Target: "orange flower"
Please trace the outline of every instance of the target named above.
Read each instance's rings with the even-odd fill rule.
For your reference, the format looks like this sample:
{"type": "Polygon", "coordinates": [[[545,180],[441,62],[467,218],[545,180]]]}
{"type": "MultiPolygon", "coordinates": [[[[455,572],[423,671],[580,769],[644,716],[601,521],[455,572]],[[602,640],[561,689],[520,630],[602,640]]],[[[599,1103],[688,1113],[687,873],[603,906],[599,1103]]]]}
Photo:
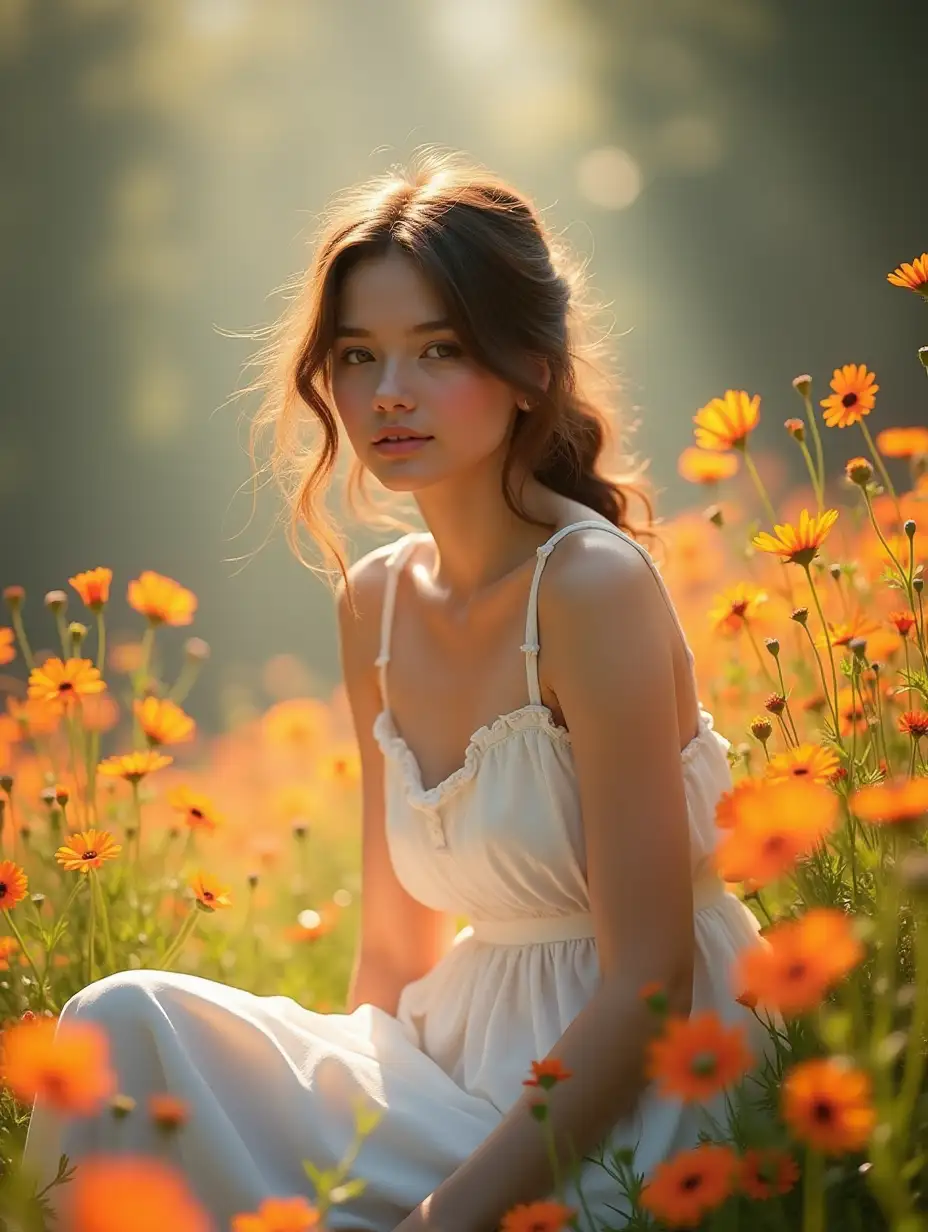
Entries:
{"type": "MultiPolygon", "coordinates": [[[[851,640],[858,638],[865,639],[880,628],[879,624],[862,613],[857,613],[848,621],[835,624],[828,622],[830,639],[833,646],[846,647],[851,640]]],[[[824,634],[820,634],[816,640],[816,646],[820,649],[827,649],[827,643],[824,634]]]]}
{"type": "Polygon", "coordinates": [[[727,390],[723,397],[713,399],[693,416],[696,444],[703,449],[714,450],[745,449],[748,434],[759,424],[760,395],[749,396],[745,391],[727,390]]]}
{"type": "Polygon", "coordinates": [[[776,780],[793,777],[806,778],[815,783],[827,783],[838,768],[840,761],[832,749],[807,743],[773,756],[765,769],[765,778],[776,780]]]}
{"type": "Polygon", "coordinates": [[[328,716],[326,708],[320,700],[308,698],[291,698],[274,704],[262,716],[263,734],[269,743],[299,749],[320,742],[327,728],[328,716]]]}
{"type": "MultiPolygon", "coordinates": [[[[517,1205],[504,1214],[500,1224],[500,1232],[563,1232],[577,1213],[576,1209],[551,1200],[540,1200],[529,1203],[517,1205]]],[[[241,1232],[237,1228],[232,1232],[241,1232]]]]}
{"type": "Polygon", "coordinates": [[[211,800],[204,794],[195,792],[184,785],[171,790],[167,796],[167,802],[173,810],[183,815],[186,825],[191,829],[215,830],[217,826],[224,823],[225,819],[215,808],[211,800]]]}
{"type": "Polygon", "coordinates": [[[92,869],[100,868],[106,860],[114,859],[122,850],[122,846],[115,843],[111,834],[106,831],[91,829],[71,834],[67,844],[58,848],[55,854],[58,862],[67,871],[79,871],[86,874],[92,869]]]}
{"type": "Polygon", "coordinates": [[[173,762],[172,756],[157,753],[151,750],[111,757],[99,763],[97,769],[100,774],[109,777],[122,778],[129,782],[137,783],[148,774],[165,767],[173,762]]]}
{"type": "Polygon", "coordinates": [[[189,1118],[189,1105],[185,1100],[169,1093],[157,1093],[149,1096],[148,1109],[151,1119],[161,1128],[168,1130],[175,1130],[185,1124],[189,1118]]]}
{"type": "Polygon", "coordinates": [[[912,263],[903,263],[887,276],[887,280],[892,284],[928,296],[928,253],[924,253],[912,263]]]}
{"type": "Polygon", "coordinates": [[[263,1200],[256,1213],[248,1213],[233,1215],[230,1232],[308,1232],[312,1229],[321,1228],[319,1211],[302,1197],[268,1198],[263,1200]]]}
{"type": "Polygon", "coordinates": [[[790,778],[782,780],[761,780],[756,789],[742,792],[731,802],[733,826],[723,831],[715,856],[716,865],[722,877],[729,881],[744,881],[758,888],[789,873],[800,858],[810,853],[817,843],[835,828],[839,801],[830,789],[807,779],[790,778]]]}
{"type": "Polygon", "coordinates": [[[19,944],[14,937],[0,936],[0,970],[9,970],[9,960],[19,948],[19,944]]]}
{"type": "Polygon", "coordinates": [[[917,821],[928,813],[928,779],[921,777],[913,779],[891,780],[862,788],[853,795],[850,802],[852,810],[862,820],[872,823],[893,823],[917,821]]]}
{"type": "Polygon", "coordinates": [[[737,456],[730,452],[720,452],[694,447],[689,447],[683,450],[678,460],[678,473],[686,480],[693,483],[710,485],[734,476],[737,472],[739,464],[737,456]]]}
{"type": "Polygon", "coordinates": [[[69,1187],[70,1198],[66,1225],[70,1232],[124,1232],[127,1226],[127,1212],[131,1212],[131,1232],[212,1232],[212,1221],[190,1190],[184,1178],[167,1163],[154,1158],[125,1156],[94,1156],[81,1162],[69,1187]]]}
{"type": "Polygon", "coordinates": [[[830,908],[813,908],[797,919],[783,922],[764,933],[766,944],[752,945],[741,952],[736,961],[734,978],[740,994],[763,1006],[788,1016],[810,1011],[820,1004],[828,990],[847,975],[863,958],[863,947],[854,930],[852,920],[842,910],[830,908]]]}
{"type": "Polygon", "coordinates": [[[28,697],[44,702],[70,705],[76,703],[83,696],[99,693],[105,690],[106,686],[98,670],[89,659],[69,659],[63,662],[60,658],[52,657],[45,661],[43,665],[32,669],[28,684],[28,697]]]}
{"type": "Polygon", "coordinates": [[[745,1151],[741,1159],[739,1187],[752,1200],[764,1200],[789,1192],[799,1179],[799,1168],[794,1158],[787,1152],[776,1148],[756,1149],[751,1148],[745,1151]]]}
{"type": "Polygon", "coordinates": [[[903,713],[899,719],[899,731],[910,736],[917,741],[928,735],[928,711],[920,711],[912,710],[903,713]]]}
{"type": "Polygon", "coordinates": [[[73,577],[69,578],[69,582],[75,589],[86,606],[95,611],[99,611],[108,602],[110,585],[113,575],[111,568],[99,567],[91,570],[79,573],[73,577]]]}
{"type": "Polygon", "coordinates": [[[229,887],[223,885],[211,875],[201,871],[193,877],[190,883],[196,898],[201,907],[209,911],[219,908],[228,907],[232,905],[231,899],[228,894],[229,887]]]}
{"type": "Polygon", "coordinates": [[[30,736],[52,734],[58,727],[61,720],[62,709],[57,700],[50,702],[32,698],[22,700],[12,697],[7,697],[7,712],[21,728],[30,736]]]}
{"type": "Polygon", "coordinates": [[[139,578],[130,582],[127,595],[130,606],[148,618],[152,625],[166,624],[176,626],[191,625],[198,601],[195,595],[175,581],[153,571],[143,571],[139,578]]]}
{"type": "Polygon", "coordinates": [[[0,864],[0,910],[9,910],[25,898],[28,891],[28,879],[23,869],[17,864],[10,860],[2,860],[0,864]]]}
{"type": "Polygon", "coordinates": [[[116,1078],[110,1068],[108,1041],[103,1029],[91,1023],[58,1023],[55,1019],[38,1018],[12,1026],[3,1034],[0,1076],[20,1101],[28,1103],[40,1096],[58,1112],[71,1115],[85,1115],[95,1113],[116,1090],[116,1078]]]}
{"type": "Polygon", "coordinates": [[[15,634],[13,629],[9,627],[0,627],[0,666],[10,662],[14,659],[16,654],[15,645],[15,634]]]}
{"type": "Polygon", "coordinates": [[[85,730],[93,732],[104,732],[112,729],[116,724],[119,718],[119,707],[108,693],[93,696],[86,698],[83,704],[82,717],[85,730]]]}
{"type": "Polygon", "coordinates": [[[547,1091],[559,1082],[564,1081],[572,1077],[572,1071],[566,1069],[558,1058],[546,1058],[539,1061],[532,1061],[531,1066],[533,1073],[533,1077],[522,1081],[525,1086],[541,1087],[547,1091]]]}
{"type": "Polygon", "coordinates": [[[746,777],[737,781],[731,790],[722,793],[718,800],[716,808],[715,821],[716,826],[721,829],[733,829],[737,819],[740,798],[749,793],[763,790],[763,780],[746,777]]]}
{"type": "Polygon", "coordinates": [[[915,617],[913,611],[902,609],[890,613],[888,617],[888,623],[892,624],[901,637],[905,638],[916,623],[915,617]]]}
{"type": "Polygon", "coordinates": [[[739,582],[727,589],[715,598],[709,613],[709,619],[716,630],[720,632],[737,632],[741,625],[756,616],[759,608],[769,599],[766,592],[749,583],[739,582]]]}
{"type": "Polygon", "coordinates": [[[704,1143],[692,1149],[680,1152],[667,1161],[657,1166],[642,1191],[640,1203],[648,1212],[671,1227],[695,1228],[707,1213],[719,1207],[731,1195],[738,1173],[738,1160],[731,1148],[713,1143],[704,1143]]]}
{"type": "Polygon", "coordinates": [[[763,551],[774,553],[785,561],[806,567],[814,559],[838,517],[838,510],[830,509],[817,516],[812,516],[804,508],[800,514],[798,526],[779,524],[774,527],[775,537],[764,531],[753,538],[753,545],[763,551]]]}
{"type": "Polygon", "coordinates": [[[847,736],[851,735],[853,731],[862,732],[867,729],[867,713],[857,692],[848,687],[840,687],[838,693],[837,703],[841,734],[847,736]]]}
{"type": "Polygon", "coordinates": [[[647,1058],[647,1077],[658,1080],[660,1092],[664,1097],[679,1098],[685,1102],[705,1101],[735,1081],[752,1065],[753,1059],[743,1026],[726,1027],[715,1012],[706,1012],[686,1017],[674,1017],[668,1020],[663,1034],[649,1044],[647,1058]]]}
{"type": "Polygon", "coordinates": [[[874,383],[875,374],[869,372],[864,364],[857,365],[849,364],[835,370],[830,384],[834,394],[821,401],[821,406],[825,408],[824,419],[827,426],[844,428],[862,420],[875,406],[875,393],[881,388],[874,383]]]}
{"type": "Polygon", "coordinates": [[[916,426],[885,429],[876,435],[876,442],[877,447],[884,456],[894,458],[906,458],[928,454],[928,428],[916,426]]]}
{"type": "Polygon", "coordinates": [[[866,1072],[836,1058],[810,1060],[799,1063],[787,1073],[782,1092],[782,1107],[784,1118],[795,1136],[801,1141],[822,1152],[831,1154],[860,1149],[865,1146],[876,1122],[876,1115],[871,1100],[871,1080],[866,1072]]]}
{"type": "Polygon", "coordinates": [[[149,696],[143,700],[136,700],[133,705],[134,711],[140,726],[150,744],[155,745],[182,743],[193,738],[196,726],[194,720],[172,701],[149,696]]]}

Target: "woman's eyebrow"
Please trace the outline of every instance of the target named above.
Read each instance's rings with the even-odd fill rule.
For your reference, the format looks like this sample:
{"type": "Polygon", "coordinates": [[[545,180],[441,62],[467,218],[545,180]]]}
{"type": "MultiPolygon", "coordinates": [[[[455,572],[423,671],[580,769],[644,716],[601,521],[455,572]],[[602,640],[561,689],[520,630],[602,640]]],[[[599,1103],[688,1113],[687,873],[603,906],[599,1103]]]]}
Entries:
{"type": "MultiPolygon", "coordinates": [[[[420,323],[410,328],[409,333],[416,334],[430,332],[434,330],[453,328],[451,321],[445,318],[441,318],[420,323]]],[[[336,326],[335,333],[335,338],[348,337],[373,337],[372,331],[346,324],[336,326]]]]}

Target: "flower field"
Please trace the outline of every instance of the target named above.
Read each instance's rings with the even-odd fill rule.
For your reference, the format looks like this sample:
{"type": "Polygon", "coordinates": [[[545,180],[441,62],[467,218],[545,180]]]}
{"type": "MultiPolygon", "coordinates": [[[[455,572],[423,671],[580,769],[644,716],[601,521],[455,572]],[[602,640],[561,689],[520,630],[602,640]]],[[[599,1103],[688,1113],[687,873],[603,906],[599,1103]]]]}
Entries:
{"type": "MultiPolygon", "coordinates": [[[[732,389],[693,412],[694,443],[681,442],[680,474],[703,498],[660,529],[658,556],[696,657],[704,703],[729,741],[735,787],[718,806],[718,868],[758,915],[766,942],[746,952],[733,976],[739,997],[766,1026],[771,1052],[756,1058],[739,1031],[710,1015],[670,1016],[659,986],[640,990],[655,1016],[647,1073],[667,1098],[703,1103],[725,1091],[730,1125],[706,1117],[705,1141],[641,1178],[632,1157],[603,1158],[631,1211],[628,1228],[779,1229],[917,1232],[928,1228],[928,659],[923,570],[928,554],[928,427],[895,427],[881,412],[877,374],[851,361],[833,372],[826,391],[810,375],[795,378],[782,447],[797,450],[808,481],[797,491],[770,493],[752,443],[760,418],[773,418],[758,396],[732,389]],[[844,467],[826,469],[826,452],[844,451],[844,467]]],[[[117,1088],[104,1038],[87,1027],[54,1033],[56,1016],[72,993],[109,972],[138,968],[180,969],[325,1011],[342,1009],[350,975],[360,885],[359,766],[342,689],[328,698],[284,697],[214,737],[204,736],[185,707],[209,648],[193,635],[198,597],[178,582],[149,571],[120,583],[137,618],[136,637],[108,645],[109,568],[78,573],[39,602],[7,578],[0,632],[0,1078],[0,1227],[40,1230],[46,1201],[19,1167],[31,1100],[40,1093],[68,1115],[151,1117],[166,1135],[185,1133],[185,1104],[167,1093],[143,1109],[117,1088]],[[34,638],[55,639],[55,652],[33,652],[34,638]],[[180,651],[183,665],[171,674],[164,666],[180,651]]],[[[115,1232],[130,1199],[140,1213],[135,1227],[207,1232],[211,1219],[163,1160],[122,1157],[61,1164],[75,1232],[115,1232]]],[[[315,1199],[287,1194],[235,1218],[231,1232],[299,1232],[325,1225],[326,1212],[364,1184],[347,1159],[340,1172],[320,1174],[306,1161],[315,1199]]],[[[558,1195],[509,1212],[504,1232],[556,1231],[580,1217],[558,1195]]],[[[527,1073],[541,1134],[547,1131],[545,1093],[571,1075],[556,1064],[535,1061],[527,1073]]],[[[928,298],[928,253],[887,276],[901,289],[928,298]]],[[[357,1107],[358,1141],[375,1126],[377,1111],[357,1107]]]]}

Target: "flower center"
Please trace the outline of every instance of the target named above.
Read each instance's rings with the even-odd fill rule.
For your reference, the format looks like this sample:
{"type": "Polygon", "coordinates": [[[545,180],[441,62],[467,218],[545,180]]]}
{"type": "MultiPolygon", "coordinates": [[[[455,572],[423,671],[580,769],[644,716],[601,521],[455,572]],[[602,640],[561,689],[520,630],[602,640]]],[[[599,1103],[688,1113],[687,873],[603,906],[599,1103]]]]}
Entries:
{"type": "Polygon", "coordinates": [[[62,681],[59,685],[59,692],[67,692],[73,690],[73,683],[69,681],[62,681]]]}
{"type": "Polygon", "coordinates": [[[681,1182],[681,1188],[690,1192],[694,1191],[701,1186],[703,1178],[700,1173],[691,1173],[684,1177],[681,1182]]]}
{"type": "Polygon", "coordinates": [[[89,849],[83,853],[81,858],[84,860],[90,860],[98,858],[98,854],[94,849],[89,849]]]}
{"type": "Polygon", "coordinates": [[[797,961],[789,965],[786,972],[787,978],[792,981],[798,981],[805,977],[807,970],[807,964],[801,961],[797,961]]]}
{"type": "Polygon", "coordinates": [[[855,405],[858,401],[858,397],[856,393],[850,392],[844,395],[842,399],[842,404],[845,408],[849,408],[855,405]]]}
{"type": "Polygon", "coordinates": [[[799,777],[804,776],[809,774],[809,768],[804,766],[799,766],[793,768],[792,772],[794,776],[799,777]]]}
{"type": "Polygon", "coordinates": [[[199,808],[193,807],[189,810],[192,817],[198,820],[202,820],[204,816],[203,811],[199,808]]]}
{"type": "Polygon", "coordinates": [[[693,1073],[700,1076],[707,1076],[715,1073],[717,1068],[717,1057],[710,1051],[704,1051],[695,1055],[692,1060],[691,1067],[693,1073]]]}
{"type": "Polygon", "coordinates": [[[0,899],[4,898],[8,892],[8,885],[4,882],[0,882],[0,899]]]}
{"type": "Polygon", "coordinates": [[[215,896],[212,891],[207,890],[203,890],[203,896],[205,900],[211,900],[215,898],[215,896]]]}
{"type": "Polygon", "coordinates": [[[829,1123],[833,1120],[834,1114],[834,1109],[831,1104],[824,1100],[816,1100],[812,1106],[812,1114],[814,1119],[821,1123],[829,1123]]]}

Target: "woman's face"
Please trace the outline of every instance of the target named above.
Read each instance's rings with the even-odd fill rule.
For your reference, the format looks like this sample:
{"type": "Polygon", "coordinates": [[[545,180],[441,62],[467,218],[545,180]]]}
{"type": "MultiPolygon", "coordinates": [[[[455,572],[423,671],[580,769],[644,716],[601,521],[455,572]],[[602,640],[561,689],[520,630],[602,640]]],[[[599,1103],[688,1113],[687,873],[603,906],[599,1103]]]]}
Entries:
{"type": "Polygon", "coordinates": [[[387,488],[397,491],[416,491],[497,457],[501,466],[515,409],[516,390],[469,359],[451,326],[440,324],[446,314],[441,301],[409,257],[394,247],[385,255],[362,260],[345,276],[337,307],[335,340],[332,357],[332,388],[336,409],[358,458],[387,488]],[[374,438],[390,428],[406,428],[429,437],[417,446],[377,446],[374,438]]]}

